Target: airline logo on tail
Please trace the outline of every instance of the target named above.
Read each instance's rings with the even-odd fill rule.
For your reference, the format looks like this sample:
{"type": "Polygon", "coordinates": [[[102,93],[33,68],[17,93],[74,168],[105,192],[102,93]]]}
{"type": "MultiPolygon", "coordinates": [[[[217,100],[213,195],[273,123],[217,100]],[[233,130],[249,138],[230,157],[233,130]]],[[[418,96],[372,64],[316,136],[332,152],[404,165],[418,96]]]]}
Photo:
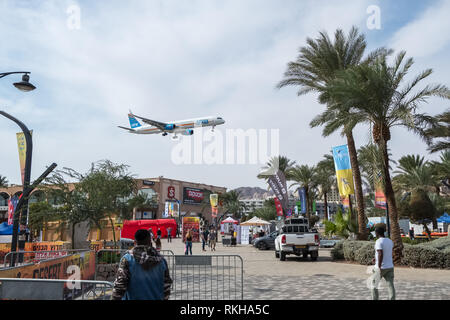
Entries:
{"type": "Polygon", "coordinates": [[[130,127],[133,128],[141,127],[142,126],[139,122],[135,117],[133,114],[129,113],[128,116],[130,124],[130,127]]]}

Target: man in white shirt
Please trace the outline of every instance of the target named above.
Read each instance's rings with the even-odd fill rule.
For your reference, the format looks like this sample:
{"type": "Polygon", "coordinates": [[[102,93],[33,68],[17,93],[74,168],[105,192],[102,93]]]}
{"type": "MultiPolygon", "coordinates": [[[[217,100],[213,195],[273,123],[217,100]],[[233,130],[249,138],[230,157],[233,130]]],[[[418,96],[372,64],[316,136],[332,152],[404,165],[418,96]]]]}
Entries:
{"type": "Polygon", "coordinates": [[[375,263],[374,270],[375,276],[373,277],[372,296],[372,300],[378,300],[379,297],[378,292],[378,286],[379,282],[383,277],[386,281],[388,286],[389,296],[389,300],[395,300],[394,275],[394,266],[392,256],[393,245],[393,241],[389,239],[384,237],[385,229],[382,227],[378,227],[374,230],[378,239],[375,244],[375,257],[374,261],[375,263]]]}

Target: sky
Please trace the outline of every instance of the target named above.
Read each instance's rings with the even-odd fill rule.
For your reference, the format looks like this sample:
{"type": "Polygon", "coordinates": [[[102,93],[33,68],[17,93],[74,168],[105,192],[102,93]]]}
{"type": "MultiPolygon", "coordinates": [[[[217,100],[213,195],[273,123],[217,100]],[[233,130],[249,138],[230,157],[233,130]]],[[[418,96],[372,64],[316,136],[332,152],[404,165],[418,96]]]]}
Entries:
{"type": "MultiPolygon", "coordinates": [[[[382,46],[404,51],[415,60],[411,76],[431,67],[434,71],[425,83],[441,83],[448,86],[450,37],[450,0],[409,1],[369,0],[338,1],[276,0],[216,0],[48,1],[0,0],[0,38],[0,72],[17,71],[31,71],[30,80],[38,89],[27,93],[16,90],[11,84],[20,80],[20,75],[13,75],[0,79],[0,108],[23,121],[33,132],[33,149],[32,180],[36,178],[54,161],[59,168],[68,167],[85,173],[93,162],[105,159],[129,165],[129,170],[139,178],[164,177],[233,188],[246,186],[267,188],[264,181],[255,178],[266,159],[259,157],[259,163],[231,164],[178,164],[173,161],[173,149],[187,138],[193,142],[195,134],[177,141],[158,135],[133,135],[116,127],[128,125],[127,113],[130,108],[137,115],[160,121],[170,121],[208,116],[220,116],[227,122],[216,129],[216,139],[223,135],[226,144],[226,130],[279,130],[279,152],[300,164],[314,165],[335,146],[346,144],[346,140],[337,133],[327,138],[322,137],[320,128],[311,129],[308,122],[326,108],[317,102],[317,94],[297,96],[297,87],[276,89],[276,85],[283,77],[287,63],[296,59],[300,47],[305,45],[308,37],[315,38],[321,30],[332,35],[338,27],[347,32],[354,24],[366,35],[369,51],[382,46]],[[368,23],[373,15],[373,5],[380,9],[380,29],[374,28],[368,23]]],[[[6,176],[10,183],[21,183],[16,137],[19,128],[12,122],[3,117],[0,121],[0,175],[6,176]]],[[[424,142],[405,129],[394,128],[389,146],[395,160],[406,154],[420,154],[431,160],[438,159],[438,154],[430,155],[424,142]]],[[[435,116],[449,108],[449,101],[432,99],[419,110],[435,116]]],[[[361,125],[354,130],[357,148],[370,141],[368,126],[361,125]]]]}

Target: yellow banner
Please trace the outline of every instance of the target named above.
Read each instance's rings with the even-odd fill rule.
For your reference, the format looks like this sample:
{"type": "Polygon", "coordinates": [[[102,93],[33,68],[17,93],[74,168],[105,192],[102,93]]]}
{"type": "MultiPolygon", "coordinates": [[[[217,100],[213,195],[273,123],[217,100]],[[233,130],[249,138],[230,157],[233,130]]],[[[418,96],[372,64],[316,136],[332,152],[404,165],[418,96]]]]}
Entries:
{"type": "MultiPolygon", "coordinates": [[[[18,149],[19,155],[19,159],[21,171],[22,185],[24,182],[25,167],[26,157],[26,151],[27,149],[25,136],[23,132],[21,132],[16,134],[17,138],[18,149]]],[[[32,135],[32,130],[30,132],[32,135]]]]}
{"type": "Polygon", "coordinates": [[[339,192],[341,196],[347,196],[351,194],[354,194],[354,186],[353,182],[352,169],[348,169],[344,170],[337,170],[336,172],[338,184],[339,192]]]}

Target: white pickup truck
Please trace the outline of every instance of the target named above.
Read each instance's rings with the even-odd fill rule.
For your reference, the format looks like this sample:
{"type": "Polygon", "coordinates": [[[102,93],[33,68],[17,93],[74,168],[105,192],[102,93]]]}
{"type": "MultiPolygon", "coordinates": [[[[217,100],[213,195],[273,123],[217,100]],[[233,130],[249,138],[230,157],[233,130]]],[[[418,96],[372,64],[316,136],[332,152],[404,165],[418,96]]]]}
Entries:
{"type": "Polygon", "coordinates": [[[294,254],[298,256],[302,255],[305,259],[310,254],[312,261],[316,261],[318,257],[318,251],[320,243],[319,233],[315,232],[309,232],[309,221],[305,218],[290,218],[285,221],[280,230],[280,233],[275,240],[275,257],[280,259],[280,261],[285,261],[287,254],[294,254]]]}

